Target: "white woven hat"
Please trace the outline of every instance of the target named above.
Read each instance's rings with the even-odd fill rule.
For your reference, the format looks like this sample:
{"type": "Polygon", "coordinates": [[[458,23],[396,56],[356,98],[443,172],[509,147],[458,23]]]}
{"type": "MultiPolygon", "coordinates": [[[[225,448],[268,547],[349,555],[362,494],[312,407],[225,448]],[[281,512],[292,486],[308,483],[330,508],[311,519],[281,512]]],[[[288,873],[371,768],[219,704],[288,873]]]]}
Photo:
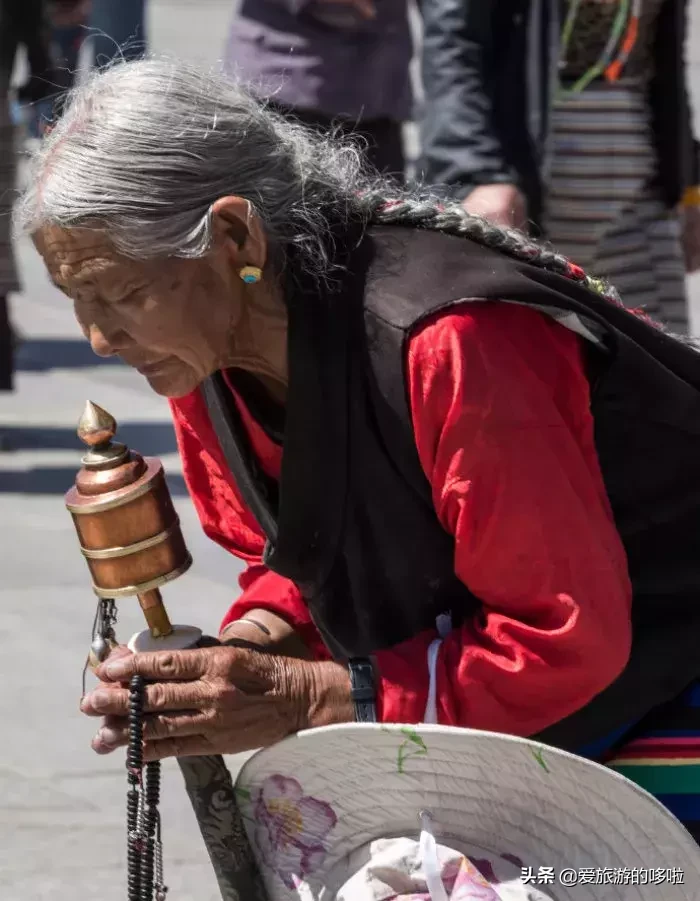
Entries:
{"type": "Polygon", "coordinates": [[[650,795],[625,778],[600,765],[532,741],[490,733],[433,725],[414,726],[350,724],[306,731],[252,756],[238,775],[237,790],[248,833],[271,901],[389,901],[393,899],[444,901],[700,901],[700,849],[679,822],[650,795]]]}

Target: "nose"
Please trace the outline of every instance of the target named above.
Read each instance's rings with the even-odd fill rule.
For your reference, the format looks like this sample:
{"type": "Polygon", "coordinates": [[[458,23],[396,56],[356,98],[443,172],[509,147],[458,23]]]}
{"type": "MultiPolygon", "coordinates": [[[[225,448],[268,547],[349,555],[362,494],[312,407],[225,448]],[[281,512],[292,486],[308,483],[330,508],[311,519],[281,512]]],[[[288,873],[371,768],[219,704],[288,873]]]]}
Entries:
{"type": "Polygon", "coordinates": [[[99,327],[95,324],[91,324],[86,331],[88,339],[91,345],[93,351],[97,356],[104,357],[109,357],[114,356],[117,352],[99,327]]]}

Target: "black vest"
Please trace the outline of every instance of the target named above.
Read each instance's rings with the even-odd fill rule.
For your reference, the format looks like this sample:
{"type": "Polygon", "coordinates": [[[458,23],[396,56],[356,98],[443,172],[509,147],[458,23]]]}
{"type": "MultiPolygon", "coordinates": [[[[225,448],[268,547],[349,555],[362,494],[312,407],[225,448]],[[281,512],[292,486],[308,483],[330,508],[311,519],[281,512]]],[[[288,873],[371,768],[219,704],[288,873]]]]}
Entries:
{"type": "Polygon", "coordinates": [[[554,726],[541,737],[553,744],[576,748],[640,716],[676,694],[700,672],[700,353],[575,282],[462,238],[403,227],[375,227],[349,253],[346,272],[329,289],[319,289],[318,283],[297,284],[289,304],[289,384],[280,486],[266,486],[247,447],[245,437],[220,380],[215,377],[204,388],[210,410],[224,411],[226,436],[216,427],[239,487],[267,535],[266,564],[298,584],[321,635],[337,659],[371,654],[434,626],[437,615],[450,611],[456,623],[479,608],[479,602],[453,572],[454,540],[439,524],[414,442],[404,371],[406,340],[427,315],[472,298],[527,304],[588,334],[592,410],[603,477],[627,555],[633,587],[634,646],[628,667],[615,683],[579,712],[554,726]]]}

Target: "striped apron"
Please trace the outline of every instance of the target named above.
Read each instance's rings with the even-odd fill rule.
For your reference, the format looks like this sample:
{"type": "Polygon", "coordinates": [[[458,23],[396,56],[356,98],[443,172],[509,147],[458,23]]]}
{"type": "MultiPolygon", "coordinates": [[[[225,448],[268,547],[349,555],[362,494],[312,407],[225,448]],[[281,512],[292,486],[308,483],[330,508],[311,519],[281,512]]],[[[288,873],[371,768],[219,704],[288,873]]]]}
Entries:
{"type": "Polygon", "coordinates": [[[550,171],[546,209],[546,230],[555,248],[589,271],[610,281],[619,291],[627,307],[641,308],[680,335],[689,329],[680,218],[667,208],[654,185],[657,167],[648,105],[642,83],[609,85],[595,83],[580,93],[558,99],[553,108],[550,171]]]}
{"type": "Polygon", "coordinates": [[[631,780],[653,795],[673,813],[700,844],[700,680],[692,685],[676,699],[654,710],[635,726],[622,729],[614,736],[578,752],[582,756],[601,762],[631,780]]]}

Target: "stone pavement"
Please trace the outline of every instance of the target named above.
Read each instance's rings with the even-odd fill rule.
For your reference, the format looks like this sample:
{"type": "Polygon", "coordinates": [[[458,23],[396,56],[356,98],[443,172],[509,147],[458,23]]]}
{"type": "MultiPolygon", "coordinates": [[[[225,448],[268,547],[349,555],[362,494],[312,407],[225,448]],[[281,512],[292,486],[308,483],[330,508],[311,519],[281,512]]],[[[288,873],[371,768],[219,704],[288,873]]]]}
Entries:
{"type": "MultiPolygon", "coordinates": [[[[0,430],[6,430],[16,450],[0,454],[0,806],[0,900],[5,901],[65,901],[87,897],[121,901],[125,896],[125,779],[123,754],[101,759],[88,748],[93,726],[78,711],[81,674],[96,604],[63,495],[73,482],[81,453],[74,427],[87,397],[108,409],[121,421],[121,437],[140,452],[162,455],[194,564],[192,571],[163,591],[173,621],[195,624],[212,633],[237,591],[238,562],[205,539],[185,493],[166,402],[152,395],[142,377],[120,365],[94,357],[74,322],[69,302],[47,282],[32,248],[24,242],[18,249],[25,292],[13,302],[14,317],[25,339],[19,354],[18,390],[12,395],[0,395],[0,430]]],[[[215,881],[175,763],[164,764],[163,809],[166,877],[173,901],[220,901],[215,881]]],[[[155,0],[150,13],[155,50],[212,64],[220,51],[233,5],[229,0],[205,0],[194,9],[189,1],[155,0]]],[[[120,603],[119,636],[127,638],[143,625],[136,600],[129,599],[120,603]]]]}
{"type": "MultiPolygon", "coordinates": [[[[195,623],[211,633],[236,593],[238,562],[206,540],[184,491],[166,403],[151,394],[138,374],[108,362],[98,366],[73,322],[69,302],[47,284],[29,246],[19,247],[27,293],[15,304],[16,320],[26,339],[19,354],[18,392],[0,400],[0,427],[7,431],[15,451],[0,454],[0,623],[3,688],[0,692],[0,798],[0,897],[5,901],[73,898],[100,885],[100,896],[111,901],[123,898],[125,780],[122,753],[106,760],[93,754],[88,745],[93,726],[78,711],[80,676],[95,608],[87,572],[62,495],[72,483],[81,456],[74,425],[86,398],[94,399],[121,420],[120,437],[140,451],[163,456],[183,528],[196,564],[190,573],[163,591],[174,621],[195,623]]],[[[213,882],[175,764],[165,765],[164,815],[167,864],[174,898],[216,899],[213,882]]],[[[126,640],[142,623],[136,600],[121,601],[119,635],[126,640]]]]}
{"type": "MultiPolygon", "coordinates": [[[[81,452],[73,430],[87,397],[110,410],[121,422],[121,436],[141,452],[162,455],[195,565],[189,574],[165,589],[166,602],[175,622],[192,622],[212,632],[237,591],[238,563],[204,538],[184,490],[166,403],[151,394],[140,376],[113,362],[95,359],[73,321],[69,302],[49,285],[30,246],[23,242],[18,249],[26,292],[14,302],[14,315],[25,339],[19,355],[18,391],[12,396],[0,395],[0,429],[7,429],[15,449],[0,456],[0,675],[0,901],[63,901],[98,896],[104,901],[120,901],[125,897],[124,808],[126,786],[121,755],[99,759],[88,749],[92,726],[79,713],[80,673],[88,643],[95,603],[88,576],[62,496],[73,480],[81,452]]],[[[166,873],[173,901],[218,901],[218,892],[175,764],[165,764],[163,809],[166,873]]],[[[233,4],[228,0],[203,0],[195,5],[189,0],[154,0],[151,15],[154,49],[210,63],[218,56],[233,4]]],[[[119,634],[127,638],[142,622],[135,600],[120,604],[119,634]]],[[[694,78],[700,98],[700,14],[693,34],[694,78]]],[[[696,308],[700,286],[695,281],[696,308]]]]}

